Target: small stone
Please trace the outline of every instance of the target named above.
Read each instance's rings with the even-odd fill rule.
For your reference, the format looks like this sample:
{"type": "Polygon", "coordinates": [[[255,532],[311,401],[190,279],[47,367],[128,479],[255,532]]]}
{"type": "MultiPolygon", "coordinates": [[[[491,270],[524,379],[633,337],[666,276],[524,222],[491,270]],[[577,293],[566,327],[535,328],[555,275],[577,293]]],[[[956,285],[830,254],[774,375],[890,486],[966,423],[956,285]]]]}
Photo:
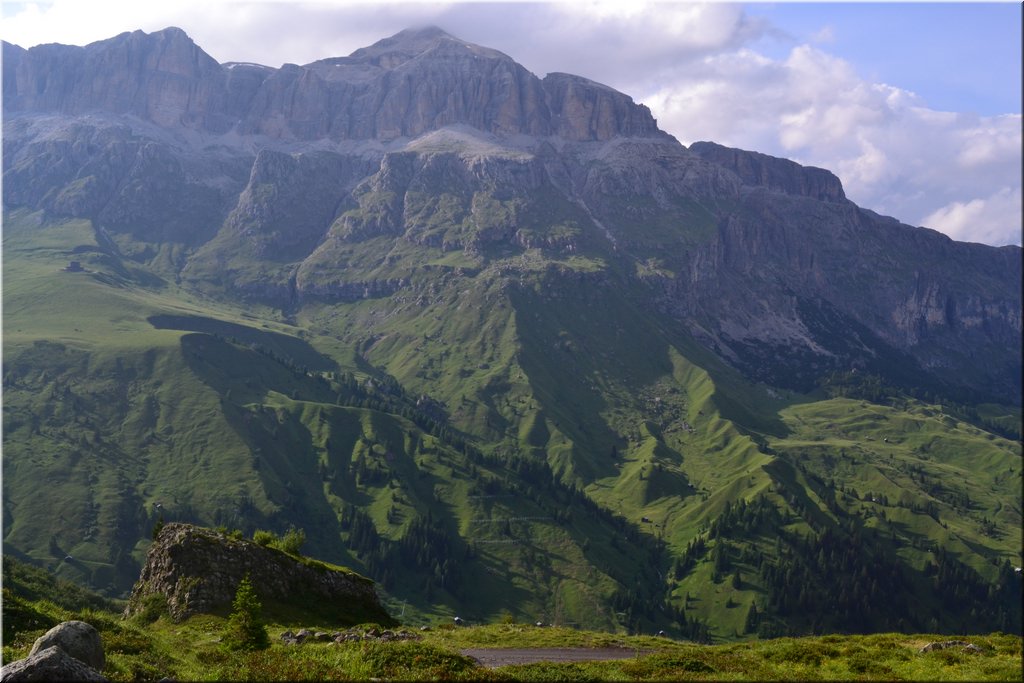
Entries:
{"type": "Polygon", "coordinates": [[[966,641],[958,640],[951,640],[949,641],[938,641],[928,644],[921,648],[919,652],[923,653],[955,647],[965,647],[969,645],[966,641]]]}

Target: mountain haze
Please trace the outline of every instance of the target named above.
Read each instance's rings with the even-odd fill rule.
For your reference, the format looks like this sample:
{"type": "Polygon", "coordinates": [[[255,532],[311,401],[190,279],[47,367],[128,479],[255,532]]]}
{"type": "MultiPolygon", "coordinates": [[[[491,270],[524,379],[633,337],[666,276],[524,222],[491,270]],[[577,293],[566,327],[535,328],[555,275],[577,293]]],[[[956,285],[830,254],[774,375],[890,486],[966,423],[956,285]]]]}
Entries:
{"type": "Polygon", "coordinates": [[[537,77],[500,52],[464,42],[436,28],[407,30],[348,55],[299,65],[218,64],[177,28],[148,34],[137,31],[81,47],[45,45],[26,50],[4,42],[4,548],[117,595],[131,588],[157,518],[282,532],[291,525],[305,529],[312,554],[355,566],[420,615],[454,613],[485,620],[500,613],[606,628],[668,628],[693,637],[831,629],[1018,629],[1020,547],[1021,248],[960,243],[857,207],[831,172],[709,142],[683,147],[626,94],[569,73],[537,77]]]}

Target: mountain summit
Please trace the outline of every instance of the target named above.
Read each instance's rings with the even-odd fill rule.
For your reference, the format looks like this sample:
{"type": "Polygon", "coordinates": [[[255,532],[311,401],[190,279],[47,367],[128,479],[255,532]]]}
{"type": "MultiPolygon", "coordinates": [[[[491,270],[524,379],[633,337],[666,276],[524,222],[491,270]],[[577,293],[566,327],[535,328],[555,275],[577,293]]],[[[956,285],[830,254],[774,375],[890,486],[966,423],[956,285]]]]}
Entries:
{"type": "Polygon", "coordinates": [[[535,76],[501,53],[425,28],[405,31],[348,55],[297,65],[218,64],[178,30],[128,33],[83,47],[4,45],[4,547],[114,594],[127,595],[160,520],[253,532],[302,530],[313,555],[360,570],[425,618],[444,613],[491,621],[505,609],[519,618],[703,638],[834,630],[1020,630],[1020,539],[1021,249],[961,243],[856,206],[832,172],[707,141],[683,147],[626,94],[568,73],[535,76]]]}
{"type": "MultiPolygon", "coordinates": [[[[349,55],[275,69],[251,64],[218,64],[175,27],[149,34],[137,31],[81,47],[45,45],[26,50],[5,43],[6,205],[44,206],[55,213],[89,217],[199,249],[183,263],[179,277],[196,278],[212,255],[232,246],[281,265],[252,282],[235,280],[286,306],[343,285],[332,252],[338,239],[370,234],[411,235],[416,232],[407,193],[437,186],[435,165],[465,192],[535,193],[543,188],[584,212],[575,245],[591,229],[634,262],[635,275],[654,287],[654,298],[728,362],[770,383],[806,389],[822,374],[821,368],[863,370],[893,363],[907,382],[1014,399],[1020,392],[1019,250],[957,244],[934,232],[900,225],[852,205],[833,173],[704,141],[686,149],[658,128],[648,109],[613,89],[573,75],[553,72],[541,80],[500,52],[461,41],[435,26],[403,31],[349,55]],[[147,136],[156,128],[177,137],[177,145],[211,144],[240,152],[216,165],[180,156],[173,146],[147,144],[139,166],[97,139],[72,162],[50,163],[55,136],[29,123],[42,113],[65,117],[107,117],[147,136]],[[147,187],[159,167],[164,194],[185,193],[154,214],[151,198],[124,194],[128,177],[147,187]],[[456,150],[492,161],[469,164],[398,151],[456,150]],[[798,348],[819,360],[820,369],[809,373],[786,349],[798,348]],[[293,156],[299,150],[358,150],[355,156],[293,156]],[[397,203],[370,208],[367,198],[387,196],[397,203]],[[954,274],[942,271],[951,260],[959,264],[954,274]],[[85,171],[95,163],[108,168],[100,173],[85,171]]],[[[474,199],[450,216],[461,229],[448,228],[438,244],[465,247],[498,237],[533,245],[515,214],[492,224],[474,199]]],[[[410,274],[387,276],[387,291],[410,274]]]]}
{"type": "Polygon", "coordinates": [[[4,106],[6,111],[46,111],[65,114],[100,112],[132,115],[165,127],[182,127],[216,133],[233,132],[285,140],[391,139],[416,136],[458,122],[496,134],[556,135],[573,140],[605,140],[618,135],[662,135],[646,107],[634,104],[629,97],[583,79],[548,78],[542,81],[500,52],[466,43],[437,28],[406,30],[346,57],[326,59],[303,66],[288,64],[278,69],[235,63],[219,65],[177,28],[147,34],[137,31],[79,48],[47,44],[26,50],[4,43],[4,106]]]}

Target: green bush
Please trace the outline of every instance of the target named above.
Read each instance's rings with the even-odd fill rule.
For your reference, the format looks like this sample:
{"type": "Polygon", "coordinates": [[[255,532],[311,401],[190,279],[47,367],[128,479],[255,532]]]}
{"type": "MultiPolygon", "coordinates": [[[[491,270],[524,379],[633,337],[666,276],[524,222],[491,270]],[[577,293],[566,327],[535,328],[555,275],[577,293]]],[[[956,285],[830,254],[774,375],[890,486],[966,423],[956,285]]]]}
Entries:
{"type": "Polygon", "coordinates": [[[105,653],[116,653],[129,655],[146,653],[153,648],[153,642],[151,638],[144,634],[137,631],[121,628],[103,632],[102,636],[105,653]]]}
{"type": "Polygon", "coordinates": [[[273,532],[264,530],[256,530],[253,535],[253,541],[259,545],[264,547],[271,546],[276,546],[279,540],[277,536],[273,532]]]}
{"type": "Polygon", "coordinates": [[[139,623],[148,624],[157,621],[161,616],[169,614],[169,608],[167,599],[165,595],[160,593],[152,593],[145,596],[140,599],[140,608],[135,614],[135,618],[139,623]]]}
{"type": "Polygon", "coordinates": [[[247,574],[240,582],[233,603],[233,609],[226,624],[223,641],[226,647],[231,650],[260,650],[269,648],[270,644],[269,636],[261,619],[262,605],[259,601],[254,588],[247,574]]]}
{"type": "Polygon", "coordinates": [[[159,534],[165,525],[165,522],[162,513],[154,525],[151,534],[152,539],[156,540],[159,534]]]}
{"type": "Polygon", "coordinates": [[[281,539],[277,547],[284,552],[295,555],[299,555],[301,547],[305,543],[306,537],[303,530],[292,527],[281,539]]]}

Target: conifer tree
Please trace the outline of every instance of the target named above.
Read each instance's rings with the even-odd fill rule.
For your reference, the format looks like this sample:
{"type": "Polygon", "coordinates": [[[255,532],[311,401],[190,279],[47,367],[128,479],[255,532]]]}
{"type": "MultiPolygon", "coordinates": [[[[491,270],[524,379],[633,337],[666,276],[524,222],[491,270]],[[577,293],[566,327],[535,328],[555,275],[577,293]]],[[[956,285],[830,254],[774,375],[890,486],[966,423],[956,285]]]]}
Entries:
{"type": "Polygon", "coordinates": [[[260,616],[262,608],[248,574],[240,581],[233,603],[233,609],[226,626],[223,641],[228,649],[235,650],[260,650],[270,648],[269,636],[260,616]]]}

